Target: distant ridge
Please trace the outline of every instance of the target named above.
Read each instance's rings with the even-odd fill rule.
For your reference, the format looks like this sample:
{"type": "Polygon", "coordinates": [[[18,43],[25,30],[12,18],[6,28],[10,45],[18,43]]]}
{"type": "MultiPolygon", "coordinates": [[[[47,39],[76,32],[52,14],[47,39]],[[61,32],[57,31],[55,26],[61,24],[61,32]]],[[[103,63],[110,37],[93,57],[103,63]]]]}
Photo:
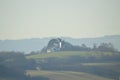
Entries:
{"type": "MultiPolygon", "coordinates": [[[[32,51],[40,51],[43,47],[47,45],[50,39],[51,41],[51,39],[55,37],[49,37],[47,38],[38,38],[28,39],[12,40],[0,40],[0,51],[18,51],[28,53],[32,51]]],[[[109,42],[113,44],[115,48],[119,50],[120,52],[120,35],[110,35],[106,36],[93,38],[76,38],[62,37],[62,39],[72,44],[73,45],[77,45],[86,44],[88,46],[92,47],[94,43],[95,44],[99,44],[103,42],[107,43],[109,42]]]]}
{"type": "Polygon", "coordinates": [[[120,36],[120,35],[107,35],[103,37],[112,37],[119,38],[120,36]]]}

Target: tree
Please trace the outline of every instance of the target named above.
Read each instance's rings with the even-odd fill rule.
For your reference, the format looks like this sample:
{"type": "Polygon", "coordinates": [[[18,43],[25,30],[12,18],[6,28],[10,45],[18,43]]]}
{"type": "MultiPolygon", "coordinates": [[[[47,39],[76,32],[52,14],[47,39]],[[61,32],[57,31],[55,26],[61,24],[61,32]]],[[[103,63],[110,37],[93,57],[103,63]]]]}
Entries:
{"type": "Polygon", "coordinates": [[[97,49],[97,45],[95,44],[93,44],[93,50],[96,50],[97,49]]]}
{"type": "Polygon", "coordinates": [[[112,44],[110,43],[102,43],[98,46],[97,50],[101,51],[110,52],[115,52],[116,51],[112,44]]]}

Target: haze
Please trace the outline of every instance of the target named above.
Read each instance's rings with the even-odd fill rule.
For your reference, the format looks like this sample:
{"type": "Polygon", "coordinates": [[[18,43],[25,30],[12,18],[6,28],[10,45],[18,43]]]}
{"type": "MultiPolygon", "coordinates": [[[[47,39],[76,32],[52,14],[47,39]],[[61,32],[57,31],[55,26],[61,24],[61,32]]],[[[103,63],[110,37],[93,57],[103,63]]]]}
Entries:
{"type": "Polygon", "coordinates": [[[0,0],[0,39],[16,39],[31,38],[48,37],[53,36],[58,37],[63,36],[79,38],[82,37],[96,37],[106,35],[120,35],[120,0],[0,0]]]}

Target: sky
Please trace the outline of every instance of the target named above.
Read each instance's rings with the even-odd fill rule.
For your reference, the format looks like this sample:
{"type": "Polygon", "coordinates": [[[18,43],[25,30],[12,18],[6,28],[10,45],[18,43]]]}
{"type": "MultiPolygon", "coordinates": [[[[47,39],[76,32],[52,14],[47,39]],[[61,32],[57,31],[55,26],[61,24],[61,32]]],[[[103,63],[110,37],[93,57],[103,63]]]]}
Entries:
{"type": "Polygon", "coordinates": [[[120,35],[120,0],[0,0],[0,40],[3,39],[16,39],[33,38],[52,37],[69,37],[78,38],[93,37],[97,37],[107,35],[120,35]]]}

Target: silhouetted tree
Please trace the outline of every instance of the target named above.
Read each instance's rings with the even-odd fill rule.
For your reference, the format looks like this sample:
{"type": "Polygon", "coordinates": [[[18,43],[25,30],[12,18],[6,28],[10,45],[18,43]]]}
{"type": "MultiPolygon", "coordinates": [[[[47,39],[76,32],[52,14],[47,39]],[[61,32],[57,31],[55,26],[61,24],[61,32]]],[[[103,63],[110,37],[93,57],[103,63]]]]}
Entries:
{"type": "Polygon", "coordinates": [[[112,44],[110,43],[102,43],[98,46],[97,50],[101,51],[110,52],[115,52],[116,51],[112,44]]]}

